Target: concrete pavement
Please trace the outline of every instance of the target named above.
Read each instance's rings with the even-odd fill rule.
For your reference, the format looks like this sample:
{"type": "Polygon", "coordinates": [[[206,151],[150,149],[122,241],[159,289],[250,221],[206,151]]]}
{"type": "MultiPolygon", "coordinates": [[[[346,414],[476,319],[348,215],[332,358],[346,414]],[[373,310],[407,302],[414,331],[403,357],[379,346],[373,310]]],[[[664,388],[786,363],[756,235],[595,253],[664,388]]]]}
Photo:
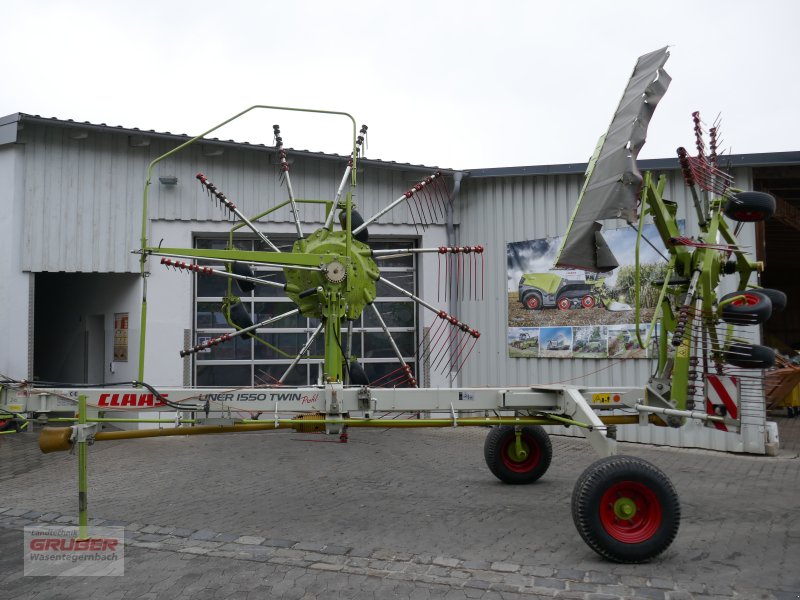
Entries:
{"type": "Polygon", "coordinates": [[[484,429],[406,430],[351,430],[349,444],[335,443],[336,438],[283,432],[98,443],[90,449],[90,515],[98,523],[126,525],[126,575],[122,578],[23,578],[21,528],[28,523],[68,523],[76,517],[76,458],[67,454],[40,456],[33,435],[4,436],[0,441],[0,598],[75,598],[79,597],[158,598],[576,598],[580,599],[645,598],[672,600],[695,598],[797,599],[800,594],[800,419],[779,418],[783,449],[779,457],[758,457],[623,444],[620,451],[650,460],[670,476],[681,498],[682,524],[675,542],[662,556],[646,565],[619,565],[603,561],[582,542],[571,521],[570,498],[577,477],[595,458],[585,440],[553,436],[553,465],[540,482],[530,486],[505,486],[493,478],[482,460],[484,429]]]}

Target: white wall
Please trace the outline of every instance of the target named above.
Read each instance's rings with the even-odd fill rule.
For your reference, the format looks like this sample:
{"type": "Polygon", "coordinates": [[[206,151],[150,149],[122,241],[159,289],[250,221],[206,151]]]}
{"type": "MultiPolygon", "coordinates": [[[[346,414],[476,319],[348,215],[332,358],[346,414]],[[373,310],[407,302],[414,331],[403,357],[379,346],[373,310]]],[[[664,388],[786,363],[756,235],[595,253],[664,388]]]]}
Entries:
{"type": "Polygon", "coordinates": [[[24,146],[17,145],[0,146],[0,239],[2,243],[0,248],[0,296],[2,300],[0,317],[0,373],[16,379],[30,377],[28,326],[30,301],[30,274],[22,272],[21,265],[24,200],[24,146]]]}

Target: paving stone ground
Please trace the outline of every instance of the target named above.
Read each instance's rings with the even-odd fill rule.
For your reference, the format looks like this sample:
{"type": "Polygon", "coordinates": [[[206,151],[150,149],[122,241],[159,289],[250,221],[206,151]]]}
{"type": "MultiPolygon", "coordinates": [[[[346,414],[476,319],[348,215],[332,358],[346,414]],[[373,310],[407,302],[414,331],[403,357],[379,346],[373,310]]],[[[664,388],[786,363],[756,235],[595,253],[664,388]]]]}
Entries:
{"type": "Polygon", "coordinates": [[[659,599],[726,598],[794,600],[800,597],[800,421],[777,416],[783,449],[778,457],[759,457],[621,444],[621,452],[651,460],[671,478],[681,498],[682,524],[674,545],[657,559],[645,565],[620,565],[604,561],[583,543],[572,524],[569,499],[580,472],[596,459],[585,440],[553,436],[553,464],[543,479],[531,486],[507,486],[494,479],[483,464],[482,447],[486,429],[356,430],[345,445],[334,438],[285,432],[191,437],[98,443],[89,450],[90,514],[95,523],[126,526],[125,577],[23,577],[22,572],[22,529],[26,524],[71,523],[77,515],[77,469],[74,455],[39,455],[34,434],[0,436],[0,598],[496,598],[659,599]]]}

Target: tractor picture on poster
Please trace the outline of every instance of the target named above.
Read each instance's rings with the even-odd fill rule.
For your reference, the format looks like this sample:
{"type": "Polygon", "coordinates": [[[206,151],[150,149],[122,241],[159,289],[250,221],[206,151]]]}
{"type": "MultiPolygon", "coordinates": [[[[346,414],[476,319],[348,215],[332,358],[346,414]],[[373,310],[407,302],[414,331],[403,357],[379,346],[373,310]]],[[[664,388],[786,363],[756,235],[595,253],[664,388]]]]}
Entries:
{"type": "Polygon", "coordinates": [[[598,303],[604,283],[604,279],[587,280],[584,274],[573,271],[560,273],[556,272],[524,274],[519,282],[519,299],[524,307],[531,310],[539,310],[547,308],[557,308],[561,310],[568,310],[574,308],[594,308],[598,303]]]}
{"type": "Polygon", "coordinates": [[[572,358],[603,358],[608,356],[607,326],[590,326],[588,327],[576,327],[573,329],[574,335],[572,354],[572,358]]]}
{"type": "Polygon", "coordinates": [[[510,351],[520,357],[538,356],[539,350],[539,330],[531,328],[520,328],[516,330],[510,330],[509,335],[509,343],[510,351]]]}

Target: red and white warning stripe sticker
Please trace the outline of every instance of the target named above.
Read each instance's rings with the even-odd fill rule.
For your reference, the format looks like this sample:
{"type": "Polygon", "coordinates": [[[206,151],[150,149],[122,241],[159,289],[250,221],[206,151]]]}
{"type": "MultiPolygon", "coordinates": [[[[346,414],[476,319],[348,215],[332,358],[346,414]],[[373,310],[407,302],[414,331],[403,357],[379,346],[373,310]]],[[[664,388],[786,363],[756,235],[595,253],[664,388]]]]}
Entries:
{"type": "MultiPolygon", "coordinates": [[[[738,378],[731,376],[707,375],[706,398],[706,411],[708,415],[723,416],[729,421],[738,421],[738,378]]],[[[713,422],[713,425],[719,430],[724,431],[728,431],[728,427],[724,424],[719,422],[713,422]]]]}

